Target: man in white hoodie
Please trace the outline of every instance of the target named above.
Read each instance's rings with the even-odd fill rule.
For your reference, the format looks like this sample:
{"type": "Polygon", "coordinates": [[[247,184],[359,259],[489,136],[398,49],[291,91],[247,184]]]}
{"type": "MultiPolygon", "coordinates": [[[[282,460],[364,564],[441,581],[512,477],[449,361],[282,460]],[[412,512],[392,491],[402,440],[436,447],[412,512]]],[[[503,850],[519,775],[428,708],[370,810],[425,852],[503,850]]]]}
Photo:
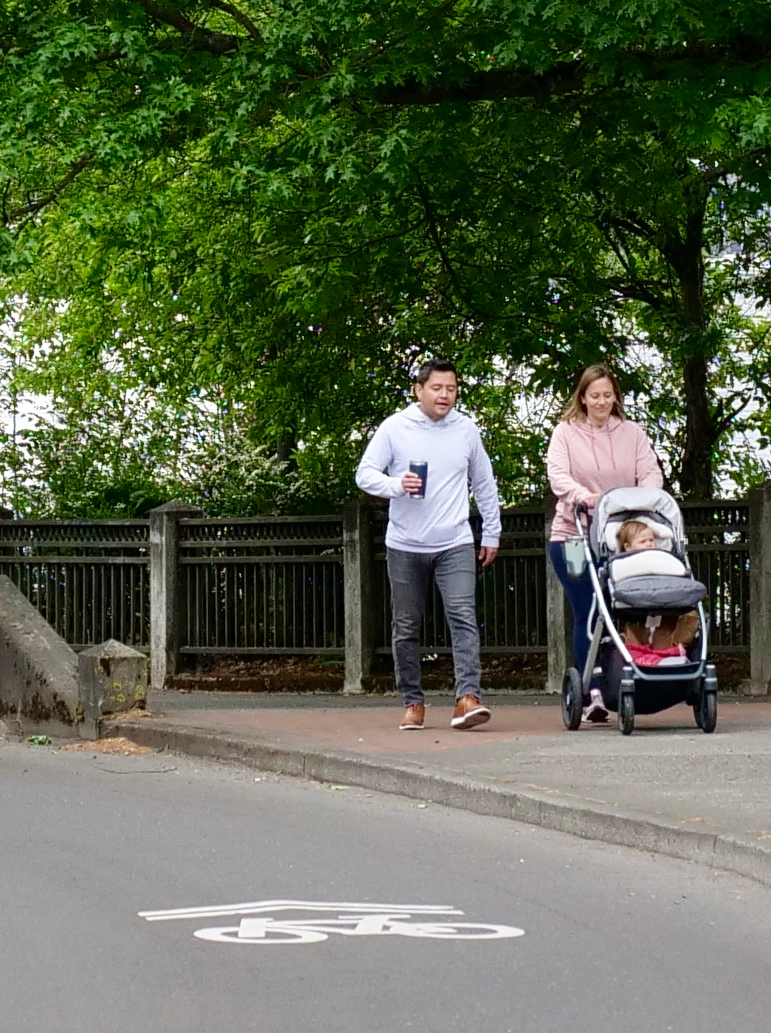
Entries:
{"type": "Polygon", "coordinates": [[[416,402],[385,420],[378,428],[363,455],[356,474],[356,484],[369,494],[390,499],[386,540],[388,574],[391,588],[392,647],[397,685],[406,708],[399,727],[403,730],[424,729],[424,698],[421,686],[419,639],[427,588],[432,577],[440,591],[451,636],[455,676],[455,705],[450,724],[455,729],[468,729],[490,720],[490,709],[481,701],[481,672],[475,600],[477,569],[473,536],[469,520],[469,481],[484,525],[478,559],[483,567],[489,566],[497,556],[501,526],[499,501],[491,464],[474,421],[454,410],[459,388],[455,364],[443,359],[432,359],[418,370],[415,387],[416,402]],[[428,463],[425,479],[409,468],[418,461],[428,463]]]}

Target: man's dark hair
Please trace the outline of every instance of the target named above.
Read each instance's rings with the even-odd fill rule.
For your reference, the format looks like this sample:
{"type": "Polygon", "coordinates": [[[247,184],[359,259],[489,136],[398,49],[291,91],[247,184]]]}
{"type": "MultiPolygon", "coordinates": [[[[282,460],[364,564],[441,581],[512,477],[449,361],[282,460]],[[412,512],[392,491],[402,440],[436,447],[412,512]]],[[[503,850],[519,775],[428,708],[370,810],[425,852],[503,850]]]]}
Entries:
{"type": "Polygon", "coordinates": [[[415,378],[415,382],[419,384],[425,384],[433,372],[444,373],[451,372],[458,379],[457,370],[454,363],[449,360],[438,358],[433,358],[422,365],[419,369],[415,378]]]}

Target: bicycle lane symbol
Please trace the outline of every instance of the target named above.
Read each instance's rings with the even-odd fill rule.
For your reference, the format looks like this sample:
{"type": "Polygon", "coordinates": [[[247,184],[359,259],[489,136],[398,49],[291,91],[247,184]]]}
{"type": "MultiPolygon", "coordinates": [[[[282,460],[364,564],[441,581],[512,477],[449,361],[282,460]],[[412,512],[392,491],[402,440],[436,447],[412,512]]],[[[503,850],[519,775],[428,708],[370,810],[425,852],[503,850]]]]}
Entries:
{"type": "Polygon", "coordinates": [[[238,924],[208,925],[194,930],[194,936],[207,941],[248,945],[306,944],[324,942],[331,935],[354,936],[375,936],[396,935],[416,938],[465,940],[518,938],[524,935],[524,929],[506,925],[437,920],[464,916],[464,912],[457,908],[429,905],[404,905],[340,902],[321,902],[294,900],[269,900],[230,905],[139,912],[139,916],[149,921],[167,921],[190,920],[197,924],[206,919],[239,919],[238,924]],[[315,912],[318,917],[298,919],[297,913],[315,912]],[[280,918],[271,917],[275,913],[283,913],[280,918]]]}

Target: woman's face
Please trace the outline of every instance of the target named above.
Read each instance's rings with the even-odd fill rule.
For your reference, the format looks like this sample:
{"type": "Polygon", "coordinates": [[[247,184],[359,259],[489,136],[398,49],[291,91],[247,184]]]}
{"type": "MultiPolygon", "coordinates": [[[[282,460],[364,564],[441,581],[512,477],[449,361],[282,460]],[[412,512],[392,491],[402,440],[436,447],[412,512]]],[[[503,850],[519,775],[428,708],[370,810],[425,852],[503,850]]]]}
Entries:
{"type": "Polygon", "coordinates": [[[587,416],[595,425],[602,426],[611,414],[616,397],[611,381],[606,377],[601,377],[591,383],[582,396],[581,400],[586,410],[587,416]]]}

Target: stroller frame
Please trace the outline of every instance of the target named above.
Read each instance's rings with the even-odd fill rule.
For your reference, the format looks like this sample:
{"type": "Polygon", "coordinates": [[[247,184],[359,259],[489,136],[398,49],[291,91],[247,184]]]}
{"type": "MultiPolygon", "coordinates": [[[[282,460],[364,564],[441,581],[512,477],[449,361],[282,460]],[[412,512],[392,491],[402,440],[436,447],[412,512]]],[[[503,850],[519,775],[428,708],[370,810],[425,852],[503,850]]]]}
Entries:
{"type": "MultiPolygon", "coordinates": [[[[581,518],[588,515],[588,506],[580,504],[575,508],[576,540],[581,543],[593,590],[593,601],[587,620],[586,633],[591,642],[583,672],[574,667],[568,669],[563,679],[562,694],[563,721],[568,730],[575,730],[580,726],[583,707],[589,696],[592,679],[603,676],[603,668],[597,664],[601,646],[613,644],[623,661],[618,697],[618,725],[622,734],[630,735],[634,727],[635,708],[634,703],[636,683],[647,684],[665,681],[672,685],[682,684],[685,694],[684,702],[691,702],[696,723],[705,733],[711,733],[716,726],[717,679],[714,665],[708,662],[707,622],[701,601],[696,606],[699,618],[700,646],[698,658],[680,666],[667,666],[663,674],[656,666],[646,667],[635,662],[615,624],[606,600],[604,568],[601,577],[590,544],[588,532],[584,530],[581,518]]],[[[691,569],[685,549],[688,540],[683,536],[674,536],[676,551],[689,573],[691,569]]]]}

